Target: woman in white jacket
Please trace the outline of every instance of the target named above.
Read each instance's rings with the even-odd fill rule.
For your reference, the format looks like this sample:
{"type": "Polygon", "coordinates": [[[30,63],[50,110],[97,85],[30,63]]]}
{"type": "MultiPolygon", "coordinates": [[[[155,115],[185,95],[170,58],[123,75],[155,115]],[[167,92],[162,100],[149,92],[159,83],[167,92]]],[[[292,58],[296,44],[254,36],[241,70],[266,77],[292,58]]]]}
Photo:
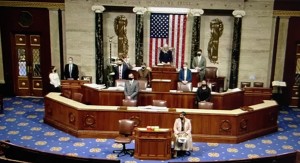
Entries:
{"type": "Polygon", "coordinates": [[[53,66],[51,67],[51,71],[49,75],[50,83],[51,87],[50,92],[61,92],[61,87],[60,89],[61,83],[60,78],[56,70],[56,68],[57,67],[53,66]]]}

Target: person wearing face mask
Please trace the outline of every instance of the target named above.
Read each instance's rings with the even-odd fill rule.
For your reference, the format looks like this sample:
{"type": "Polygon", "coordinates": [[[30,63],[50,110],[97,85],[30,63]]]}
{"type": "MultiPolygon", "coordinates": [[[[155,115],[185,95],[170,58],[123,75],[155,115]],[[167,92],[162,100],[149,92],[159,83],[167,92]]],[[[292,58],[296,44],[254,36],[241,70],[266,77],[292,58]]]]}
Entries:
{"type": "Polygon", "coordinates": [[[132,99],[136,100],[137,98],[138,93],[139,89],[139,85],[137,81],[135,79],[134,81],[134,76],[131,72],[128,76],[128,80],[125,82],[125,86],[124,91],[125,99],[132,99]]]}
{"type": "Polygon", "coordinates": [[[177,156],[178,151],[185,151],[183,152],[191,151],[193,147],[192,144],[192,138],[191,131],[192,129],[191,124],[191,120],[187,118],[186,119],[186,114],[185,112],[181,112],[178,119],[175,120],[173,128],[174,132],[175,139],[174,144],[174,157],[178,157],[177,156]]]}
{"type": "Polygon", "coordinates": [[[196,105],[199,102],[204,101],[209,102],[211,97],[211,90],[207,85],[206,81],[204,79],[201,83],[201,85],[202,86],[198,87],[196,94],[196,105]]]}
{"type": "Polygon", "coordinates": [[[184,84],[187,84],[188,82],[192,82],[192,73],[190,69],[188,69],[188,63],[186,62],[184,62],[183,67],[179,72],[178,80],[184,84]]]}
{"type": "Polygon", "coordinates": [[[138,79],[141,80],[146,80],[148,83],[149,84],[151,80],[150,74],[150,70],[147,69],[146,63],[144,63],[141,65],[141,69],[138,70],[138,79]]]}
{"type": "Polygon", "coordinates": [[[55,66],[51,66],[51,71],[49,75],[50,83],[50,92],[61,92],[61,87],[60,89],[61,83],[60,78],[58,74],[55,66]]]}
{"type": "Polygon", "coordinates": [[[199,81],[202,82],[200,81],[204,80],[205,75],[206,63],[206,58],[202,55],[202,51],[200,48],[197,52],[197,55],[193,58],[192,67],[192,68],[197,70],[198,72],[199,70],[199,81]]]}
{"type": "Polygon", "coordinates": [[[132,67],[128,65],[128,64],[123,61],[124,60],[120,58],[120,59],[117,60],[116,65],[114,68],[115,78],[115,80],[122,79],[127,79],[128,77],[129,69],[133,68],[132,67]]]}
{"type": "Polygon", "coordinates": [[[74,58],[70,57],[68,59],[68,64],[65,65],[65,69],[64,73],[65,79],[76,80],[79,78],[79,72],[78,67],[77,65],[73,63],[73,59],[74,58]]]}

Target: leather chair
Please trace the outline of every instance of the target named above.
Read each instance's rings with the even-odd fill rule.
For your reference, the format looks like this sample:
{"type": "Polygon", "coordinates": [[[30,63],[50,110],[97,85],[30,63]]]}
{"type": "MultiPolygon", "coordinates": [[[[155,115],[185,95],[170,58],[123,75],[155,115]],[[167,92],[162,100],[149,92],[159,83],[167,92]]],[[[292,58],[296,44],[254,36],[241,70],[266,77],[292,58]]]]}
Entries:
{"type": "Polygon", "coordinates": [[[123,99],[122,101],[122,105],[125,106],[137,106],[137,100],[129,99],[123,99]]]}
{"type": "Polygon", "coordinates": [[[120,154],[124,154],[121,156],[128,154],[133,157],[134,151],[133,149],[128,149],[126,148],[126,144],[130,144],[132,140],[132,136],[131,138],[136,122],[135,124],[135,121],[127,119],[121,119],[123,120],[119,120],[119,135],[116,139],[115,137],[115,143],[122,144],[122,149],[120,150],[114,150],[113,153],[119,152],[118,153],[118,157],[122,155],[120,154]]]}
{"type": "Polygon", "coordinates": [[[71,90],[62,90],[62,96],[63,96],[70,99],[72,98],[72,95],[71,90]]]}
{"type": "Polygon", "coordinates": [[[251,87],[251,82],[241,82],[241,89],[243,89],[245,87],[251,87]]]}
{"type": "Polygon", "coordinates": [[[89,81],[89,83],[92,83],[92,76],[82,76],[82,80],[89,81]]]}
{"type": "Polygon", "coordinates": [[[166,107],[167,105],[167,101],[163,100],[153,100],[152,103],[153,106],[157,106],[166,107]]]}
{"type": "Polygon", "coordinates": [[[198,109],[213,109],[213,103],[211,102],[200,101],[202,102],[198,102],[198,109]]]}
{"type": "Polygon", "coordinates": [[[192,90],[192,83],[190,82],[186,84],[184,84],[181,82],[177,82],[177,90],[180,91],[187,92],[191,92],[192,90]]]}
{"type": "Polygon", "coordinates": [[[211,90],[213,91],[217,91],[216,88],[218,87],[217,82],[217,74],[218,68],[216,67],[206,67],[205,72],[205,79],[208,85],[211,84],[211,90]]]}
{"type": "Polygon", "coordinates": [[[253,85],[253,87],[263,87],[264,83],[262,82],[254,82],[253,85]]]}
{"type": "Polygon", "coordinates": [[[78,102],[82,102],[83,94],[81,93],[76,92],[74,93],[73,94],[72,99],[78,102]]]}
{"type": "Polygon", "coordinates": [[[119,79],[115,80],[115,86],[118,87],[125,87],[125,84],[126,80],[122,79],[119,79]]]}
{"type": "Polygon", "coordinates": [[[146,90],[148,82],[145,80],[137,80],[139,84],[139,90],[146,90]]]}

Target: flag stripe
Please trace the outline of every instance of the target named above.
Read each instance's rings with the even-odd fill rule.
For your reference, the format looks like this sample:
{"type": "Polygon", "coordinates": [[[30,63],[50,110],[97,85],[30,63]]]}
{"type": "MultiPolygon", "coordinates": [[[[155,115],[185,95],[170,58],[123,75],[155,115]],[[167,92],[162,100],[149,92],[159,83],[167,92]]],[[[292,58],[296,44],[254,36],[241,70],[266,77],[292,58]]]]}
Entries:
{"type": "Polygon", "coordinates": [[[151,14],[150,19],[150,30],[149,53],[149,66],[153,66],[158,64],[159,58],[159,47],[161,47],[165,44],[167,43],[170,47],[174,48],[173,60],[173,64],[177,67],[181,67],[184,61],[185,47],[186,24],[187,15],[186,17],[186,15],[170,14],[172,15],[162,14],[151,14]]]}

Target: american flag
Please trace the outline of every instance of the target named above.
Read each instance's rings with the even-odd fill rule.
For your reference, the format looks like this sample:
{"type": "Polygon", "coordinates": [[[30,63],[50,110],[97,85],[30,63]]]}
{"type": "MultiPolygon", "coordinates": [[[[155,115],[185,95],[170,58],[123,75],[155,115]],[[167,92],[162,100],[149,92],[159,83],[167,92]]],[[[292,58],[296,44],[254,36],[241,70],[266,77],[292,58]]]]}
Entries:
{"type": "Polygon", "coordinates": [[[152,13],[150,17],[150,40],[149,47],[150,51],[149,64],[150,66],[157,65],[159,56],[159,47],[161,47],[166,43],[171,47],[175,49],[173,52],[173,63],[177,68],[182,66],[184,62],[185,45],[186,27],[187,15],[175,14],[160,14],[152,13]]]}

